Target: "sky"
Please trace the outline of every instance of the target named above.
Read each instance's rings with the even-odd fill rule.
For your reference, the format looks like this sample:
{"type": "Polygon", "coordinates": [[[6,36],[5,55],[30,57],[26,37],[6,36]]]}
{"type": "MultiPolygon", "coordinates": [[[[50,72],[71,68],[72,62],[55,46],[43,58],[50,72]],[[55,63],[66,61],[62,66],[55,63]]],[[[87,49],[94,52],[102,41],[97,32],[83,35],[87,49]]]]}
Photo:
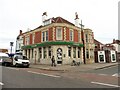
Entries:
{"type": "Polygon", "coordinates": [[[107,43],[111,43],[113,39],[118,39],[118,1],[120,0],[0,0],[0,48],[5,48],[9,50],[10,52],[10,42],[14,42],[13,51],[15,51],[16,42],[16,38],[19,34],[19,30],[21,30],[24,32],[25,32],[29,29],[34,29],[42,24],[42,16],[43,12],[47,12],[48,18],[55,17],[59,16],[75,24],[75,20],[74,22],[75,16],[75,12],[77,12],[80,20],[82,20],[82,23],[86,26],[83,28],[89,28],[93,30],[95,39],[96,39],[104,44],[107,43]]]}

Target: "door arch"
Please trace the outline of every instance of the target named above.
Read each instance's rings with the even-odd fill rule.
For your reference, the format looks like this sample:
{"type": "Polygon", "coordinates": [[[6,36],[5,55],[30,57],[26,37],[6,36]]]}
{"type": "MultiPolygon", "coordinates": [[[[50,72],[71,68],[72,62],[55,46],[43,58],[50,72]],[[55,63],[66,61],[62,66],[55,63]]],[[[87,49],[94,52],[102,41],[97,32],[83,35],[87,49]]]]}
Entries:
{"type": "Polygon", "coordinates": [[[58,48],[57,51],[57,64],[62,64],[62,56],[63,52],[61,48],[58,48]]]}

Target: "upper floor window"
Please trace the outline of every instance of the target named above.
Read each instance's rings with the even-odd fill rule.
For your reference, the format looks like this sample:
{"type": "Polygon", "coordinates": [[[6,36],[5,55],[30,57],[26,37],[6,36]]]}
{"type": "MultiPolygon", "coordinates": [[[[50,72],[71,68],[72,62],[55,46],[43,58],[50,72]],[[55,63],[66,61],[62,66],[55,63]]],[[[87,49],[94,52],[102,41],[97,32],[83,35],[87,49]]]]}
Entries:
{"type": "Polygon", "coordinates": [[[35,33],[33,33],[32,42],[32,44],[34,44],[35,38],[35,33]]]}
{"type": "Polygon", "coordinates": [[[42,32],[42,41],[45,41],[45,32],[42,32]]]}
{"type": "Polygon", "coordinates": [[[87,43],[88,41],[88,34],[85,34],[85,37],[87,43]]]}
{"type": "Polygon", "coordinates": [[[59,26],[56,30],[56,40],[62,40],[62,28],[60,27],[59,26]]]}
{"type": "Polygon", "coordinates": [[[46,41],[48,41],[48,31],[46,31],[46,41]]]}
{"type": "Polygon", "coordinates": [[[48,31],[44,31],[43,33],[42,31],[42,41],[45,42],[43,41],[48,41],[48,31]]]}
{"type": "Polygon", "coordinates": [[[81,39],[80,41],[81,37],[80,32],[78,32],[78,40],[80,43],[81,39]]]}
{"type": "Polygon", "coordinates": [[[73,41],[73,30],[70,30],[70,41],[73,41]]]}
{"type": "Polygon", "coordinates": [[[30,36],[26,36],[25,41],[25,45],[29,45],[30,38],[28,37],[30,36]]]}

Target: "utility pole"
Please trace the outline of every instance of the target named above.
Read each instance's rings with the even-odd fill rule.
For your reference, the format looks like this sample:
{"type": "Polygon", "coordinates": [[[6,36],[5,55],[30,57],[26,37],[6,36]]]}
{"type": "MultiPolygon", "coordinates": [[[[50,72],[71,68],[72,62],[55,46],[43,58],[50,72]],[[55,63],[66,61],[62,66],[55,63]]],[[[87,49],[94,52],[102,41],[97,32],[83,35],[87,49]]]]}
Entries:
{"type": "Polygon", "coordinates": [[[82,21],[81,19],[81,24],[79,24],[81,27],[82,36],[83,48],[83,54],[84,64],[86,64],[85,53],[85,48],[84,35],[83,29],[84,25],[83,26],[82,21]]]}

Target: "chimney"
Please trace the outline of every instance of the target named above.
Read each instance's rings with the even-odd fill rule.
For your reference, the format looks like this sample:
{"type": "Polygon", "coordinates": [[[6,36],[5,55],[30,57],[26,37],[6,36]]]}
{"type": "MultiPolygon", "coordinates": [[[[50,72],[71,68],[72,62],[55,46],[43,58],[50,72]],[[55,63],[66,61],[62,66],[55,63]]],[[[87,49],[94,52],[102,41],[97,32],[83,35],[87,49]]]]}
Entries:
{"type": "Polygon", "coordinates": [[[47,20],[47,12],[44,12],[42,16],[42,23],[44,26],[44,21],[47,20]]]}
{"type": "Polygon", "coordinates": [[[117,42],[115,41],[117,40],[113,39],[113,43],[117,42]]]}
{"type": "Polygon", "coordinates": [[[23,34],[22,33],[22,30],[21,29],[19,35],[23,34]]]}
{"type": "Polygon", "coordinates": [[[77,26],[78,28],[79,24],[79,18],[77,12],[75,14],[75,26],[77,26]]]}

